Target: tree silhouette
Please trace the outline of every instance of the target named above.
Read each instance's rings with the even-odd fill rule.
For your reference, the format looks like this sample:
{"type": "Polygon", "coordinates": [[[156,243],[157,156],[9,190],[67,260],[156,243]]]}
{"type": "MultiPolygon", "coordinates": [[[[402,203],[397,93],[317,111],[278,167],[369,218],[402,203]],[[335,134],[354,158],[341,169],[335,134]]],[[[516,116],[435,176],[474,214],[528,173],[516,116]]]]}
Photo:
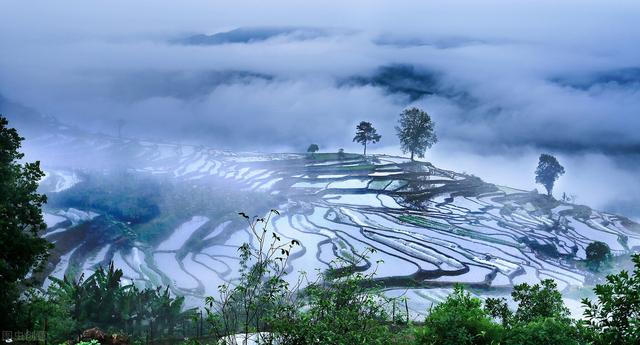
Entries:
{"type": "Polygon", "coordinates": [[[370,122],[361,121],[356,127],[356,134],[354,138],[353,137],[353,142],[358,142],[364,146],[364,156],[366,156],[367,144],[368,142],[373,143],[377,143],[381,139],[381,135],[377,134],[377,131],[370,122]]]}
{"type": "Polygon", "coordinates": [[[558,177],[564,174],[565,172],[564,168],[562,167],[554,156],[547,154],[541,154],[537,168],[535,172],[536,177],[535,178],[536,183],[542,184],[546,188],[548,196],[552,196],[552,192],[554,184],[558,177]]]}
{"type": "Polygon", "coordinates": [[[319,151],[319,146],[316,144],[310,144],[308,148],[307,147],[307,152],[310,153],[312,158],[314,157],[315,152],[319,151]]]}
{"type": "Polygon", "coordinates": [[[611,257],[611,252],[609,247],[606,243],[598,241],[594,241],[587,246],[585,250],[586,254],[587,264],[591,269],[598,270],[602,264],[611,257]]]}
{"type": "Polygon", "coordinates": [[[412,107],[404,110],[400,115],[399,124],[395,128],[401,144],[401,148],[404,153],[410,152],[412,162],[415,154],[422,159],[427,149],[433,146],[438,140],[434,129],[435,125],[428,114],[422,110],[416,107],[412,107]]]}

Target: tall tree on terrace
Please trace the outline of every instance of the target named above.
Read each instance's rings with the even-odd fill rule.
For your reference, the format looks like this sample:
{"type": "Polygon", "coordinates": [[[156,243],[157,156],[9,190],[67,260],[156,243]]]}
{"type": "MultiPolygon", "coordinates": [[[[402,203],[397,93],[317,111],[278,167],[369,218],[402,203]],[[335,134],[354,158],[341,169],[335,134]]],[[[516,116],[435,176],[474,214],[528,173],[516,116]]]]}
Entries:
{"type": "Polygon", "coordinates": [[[412,162],[414,159],[414,154],[420,158],[424,157],[425,150],[432,147],[438,141],[435,131],[435,125],[428,114],[422,110],[416,107],[412,107],[404,110],[400,115],[399,124],[395,128],[401,144],[401,148],[404,153],[410,152],[412,162]]]}
{"type": "Polygon", "coordinates": [[[358,142],[364,146],[364,156],[366,156],[367,146],[367,142],[373,143],[377,143],[381,139],[381,135],[377,134],[377,131],[370,122],[361,121],[356,127],[356,134],[354,138],[353,137],[353,142],[358,142]]]}
{"type": "Polygon", "coordinates": [[[0,315],[0,325],[3,330],[10,330],[14,325],[18,300],[21,286],[25,281],[25,276],[33,269],[41,268],[46,262],[51,244],[38,236],[38,232],[47,228],[41,212],[41,207],[46,201],[46,196],[37,193],[38,181],[44,176],[44,172],[40,169],[39,162],[31,163],[19,163],[25,155],[18,151],[24,138],[20,137],[14,128],[9,128],[7,119],[0,115],[0,307],[2,311],[0,315]]]}
{"type": "Polygon", "coordinates": [[[314,158],[315,156],[315,152],[319,151],[319,146],[316,144],[310,144],[308,148],[307,147],[307,152],[311,154],[311,158],[314,158]]]}
{"type": "Polygon", "coordinates": [[[542,184],[546,188],[548,196],[552,196],[552,192],[555,182],[559,177],[565,173],[565,169],[560,165],[558,161],[554,156],[547,154],[541,154],[537,168],[535,172],[536,177],[535,178],[536,183],[542,184]]]}

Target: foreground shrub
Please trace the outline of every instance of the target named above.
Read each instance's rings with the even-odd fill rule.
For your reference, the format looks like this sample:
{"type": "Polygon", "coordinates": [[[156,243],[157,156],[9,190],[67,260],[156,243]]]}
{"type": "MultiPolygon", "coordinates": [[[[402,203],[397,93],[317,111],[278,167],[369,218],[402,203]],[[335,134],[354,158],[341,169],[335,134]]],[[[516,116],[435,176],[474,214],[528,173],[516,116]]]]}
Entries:
{"type": "Polygon", "coordinates": [[[123,284],[122,280],[123,272],[111,263],[107,270],[100,266],[92,275],[84,279],[82,275],[77,281],[66,277],[62,280],[51,277],[53,282],[48,291],[48,303],[61,308],[64,319],[48,320],[50,325],[65,321],[70,326],[66,331],[66,338],[57,340],[75,339],[83,330],[96,327],[111,333],[122,333],[142,337],[148,332],[154,336],[172,336],[180,322],[192,314],[193,310],[183,310],[184,297],[173,297],[168,288],[145,289],[141,290],[131,284],[123,284]]]}
{"type": "Polygon", "coordinates": [[[515,312],[508,308],[506,299],[487,298],[485,306],[485,310],[493,317],[501,320],[504,328],[503,339],[503,344],[524,345],[575,344],[583,344],[585,329],[580,330],[569,316],[569,310],[564,304],[561,293],[557,289],[557,284],[552,279],[547,279],[532,285],[524,283],[515,286],[511,294],[513,301],[518,304],[515,312]]]}
{"type": "Polygon", "coordinates": [[[502,327],[492,321],[489,315],[482,307],[482,301],[478,298],[472,296],[458,284],[453,293],[449,295],[445,301],[432,308],[426,318],[424,327],[417,328],[416,333],[417,344],[458,344],[462,345],[471,344],[491,344],[499,342],[502,332],[502,327]]]}
{"type": "Polygon", "coordinates": [[[318,281],[312,283],[299,292],[295,301],[281,309],[272,322],[274,331],[279,334],[283,344],[390,344],[393,337],[389,328],[389,315],[386,310],[391,300],[378,293],[374,281],[375,269],[368,273],[354,273],[350,268],[370,265],[361,265],[368,260],[367,255],[376,251],[369,249],[349,260],[341,258],[333,262],[331,268],[320,275],[318,281]]]}
{"type": "Polygon", "coordinates": [[[513,300],[518,304],[515,313],[508,308],[506,299],[502,298],[487,298],[485,309],[492,317],[501,319],[505,327],[513,326],[534,321],[541,318],[556,318],[559,320],[569,321],[569,310],[564,304],[561,293],[557,290],[557,286],[556,282],[550,279],[545,279],[538,284],[530,285],[526,283],[519,284],[514,287],[511,295],[513,300]]]}
{"type": "Polygon", "coordinates": [[[585,307],[585,327],[591,331],[592,341],[596,344],[640,344],[640,255],[636,254],[632,257],[635,267],[632,275],[625,271],[607,276],[605,283],[597,285],[594,290],[597,300],[596,302],[585,298],[582,302],[585,307]]]}
{"type": "Polygon", "coordinates": [[[288,304],[291,299],[291,291],[288,284],[284,279],[291,249],[299,243],[295,240],[289,241],[283,241],[277,233],[268,231],[267,227],[272,216],[279,215],[278,211],[272,209],[266,218],[249,217],[243,213],[239,214],[247,220],[255,241],[255,248],[246,242],[239,248],[240,256],[240,279],[234,284],[224,284],[218,287],[219,297],[206,297],[206,319],[216,337],[221,338],[240,332],[247,336],[251,333],[260,333],[269,327],[268,322],[275,315],[275,311],[288,304]]]}
{"type": "Polygon", "coordinates": [[[505,331],[504,344],[507,345],[550,345],[554,344],[571,345],[583,344],[579,341],[580,336],[575,326],[569,321],[553,318],[540,318],[527,323],[520,323],[505,331]]]}
{"type": "Polygon", "coordinates": [[[220,297],[207,297],[207,320],[217,338],[224,338],[239,332],[248,340],[250,334],[269,334],[262,342],[282,344],[390,344],[393,337],[388,325],[391,324],[387,310],[390,300],[378,293],[374,282],[375,268],[364,274],[358,271],[372,268],[367,255],[373,253],[373,249],[334,261],[326,272],[319,272],[317,280],[309,281],[306,274],[301,275],[296,284],[290,285],[285,279],[290,251],[299,243],[295,240],[283,241],[277,233],[267,230],[271,217],[280,214],[273,209],[266,218],[250,218],[243,213],[254,236],[253,246],[246,242],[240,248],[240,279],[233,284],[224,284],[219,287],[220,297]]]}

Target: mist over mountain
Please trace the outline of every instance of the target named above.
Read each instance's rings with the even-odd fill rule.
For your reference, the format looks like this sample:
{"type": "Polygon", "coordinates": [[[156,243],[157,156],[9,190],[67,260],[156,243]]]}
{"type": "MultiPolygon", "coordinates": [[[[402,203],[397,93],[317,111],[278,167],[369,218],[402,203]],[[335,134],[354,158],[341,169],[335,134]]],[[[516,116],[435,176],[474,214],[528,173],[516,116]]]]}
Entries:
{"type": "Polygon", "coordinates": [[[217,45],[235,43],[254,43],[276,38],[283,38],[287,40],[305,40],[318,38],[327,34],[324,30],[318,29],[298,27],[265,27],[261,28],[239,28],[228,31],[215,33],[210,35],[202,34],[193,35],[173,40],[173,43],[188,45],[217,45]]]}
{"type": "MultiPolygon", "coordinates": [[[[638,168],[640,89],[637,76],[640,32],[635,26],[639,6],[629,1],[609,7],[597,2],[540,2],[509,6],[496,2],[465,2],[456,6],[431,3],[397,2],[309,4],[303,8],[285,0],[252,6],[229,6],[223,2],[205,5],[192,1],[154,6],[119,3],[111,7],[80,5],[71,9],[47,3],[35,8],[11,1],[1,5],[7,19],[0,23],[0,94],[10,101],[91,133],[117,134],[119,121],[125,122],[121,129],[124,136],[206,145],[223,149],[278,152],[303,150],[311,142],[317,142],[323,150],[359,149],[350,139],[356,124],[364,119],[375,124],[383,138],[373,151],[399,154],[393,127],[402,108],[419,105],[433,117],[441,140],[428,159],[528,190],[535,188],[529,174],[540,152],[555,152],[571,167],[559,190],[581,196],[586,203],[607,208],[612,203],[635,206],[640,185],[633,172],[638,168]]],[[[7,117],[17,113],[4,106],[7,117]]]]}
{"type": "Polygon", "coordinates": [[[363,343],[457,343],[435,335],[495,344],[530,340],[550,345],[572,341],[538,341],[543,337],[607,344],[639,322],[617,321],[625,311],[638,319],[640,277],[617,283],[611,274],[640,265],[640,58],[640,4],[636,1],[470,1],[272,1],[252,2],[187,0],[183,1],[31,2],[8,0],[0,4],[0,123],[3,148],[2,243],[6,248],[0,261],[0,303],[15,329],[44,330],[44,342],[73,344],[71,337],[88,341],[91,333],[111,344],[128,344],[129,338],[97,334],[100,328],[129,335],[132,343],[208,343],[240,331],[256,337],[293,335],[293,343],[358,343],[351,333],[363,343]],[[621,297],[599,284],[606,281],[629,294],[621,297]],[[615,323],[620,329],[605,326],[616,308],[615,323]],[[600,306],[582,299],[597,296],[600,306]]]}

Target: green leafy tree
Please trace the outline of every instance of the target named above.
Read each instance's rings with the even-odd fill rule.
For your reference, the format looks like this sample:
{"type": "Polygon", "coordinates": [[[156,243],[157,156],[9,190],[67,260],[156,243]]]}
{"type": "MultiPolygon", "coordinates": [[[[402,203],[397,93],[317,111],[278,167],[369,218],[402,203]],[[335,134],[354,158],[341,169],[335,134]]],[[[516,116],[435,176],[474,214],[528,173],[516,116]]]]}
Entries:
{"type": "Polygon", "coordinates": [[[38,182],[45,174],[40,168],[39,162],[31,163],[19,163],[25,155],[18,151],[24,138],[20,137],[14,128],[9,128],[7,119],[0,115],[0,294],[0,307],[2,311],[0,315],[0,326],[5,330],[14,328],[17,309],[18,298],[25,281],[25,276],[32,270],[37,270],[45,264],[51,244],[38,236],[38,232],[47,229],[40,209],[46,201],[46,196],[37,193],[38,182]]]}
{"type": "Polygon", "coordinates": [[[488,298],[485,302],[485,309],[491,316],[502,320],[502,324],[505,329],[503,341],[504,344],[523,344],[539,345],[556,344],[583,344],[583,336],[569,316],[569,311],[563,303],[561,294],[557,289],[557,284],[552,279],[545,279],[538,284],[530,285],[525,283],[514,286],[511,296],[517,304],[517,309],[513,313],[508,307],[505,298],[488,298]]]}
{"type": "Polygon", "coordinates": [[[583,299],[585,322],[585,327],[591,331],[593,343],[597,345],[612,344],[628,345],[635,344],[640,344],[640,255],[635,254],[632,259],[635,266],[632,275],[625,271],[607,276],[605,283],[597,285],[594,290],[597,300],[583,299]]]}
{"type": "Polygon", "coordinates": [[[521,323],[506,331],[503,344],[508,345],[550,345],[554,344],[571,345],[585,344],[580,341],[581,337],[577,329],[571,323],[551,317],[552,318],[539,318],[533,321],[526,323],[521,323]]]}
{"type": "Polygon", "coordinates": [[[316,144],[310,144],[308,148],[307,149],[307,153],[310,153],[312,158],[313,156],[314,158],[314,154],[318,151],[319,151],[319,146],[316,144]]]}
{"type": "Polygon", "coordinates": [[[367,143],[377,143],[381,139],[381,135],[377,134],[377,130],[373,127],[371,123],[363,121],[357,125],[356,130],[356,134],[354,138],[353,137],[353,142],[358,142],[364,146],[364,151],[363,155],[366,156],[367,147],[367,143]]]}
{"type": "Polygon", "coordinates": [[[339,160],[343,160],[345,157],[345,153],[343,148],[340,148],[337,153],[338,158],[339,160]]]}
{"type": "Polygon", "coordinates": [[[537,284],[531,285],[524,283],[515,286],[512,292],[512,297],[515,302],[519,304],[514,316],[515,321],[519,323],[525,323],[533,321],[539,318],[555,318],[564,320],[568,320],[570,315],[569,310],[564,304],[561,293],[557,289],[557,283],[551,279],[546,279],[537,284]]]}
{"type": "Polygon", "coordinates": [[[16,316],[19,318],[18,323],[24,329],[38,332],[46,330],[46,336],[48,341],[55,344],[59,344],[69,339],[71,335],[75,335],[73,330],[77,329],[77,323],[71,316],[68,306],[71,301],[62,299],[57,296],[42,292],[34,288],[30,288],[25,293],[24,303],[20,303],[20,309],[16,316]]]}
{"type": "Polygon", "coordinates": [[[547,195],[551,196],[555,182],[559,177],[565,173],[565,169],[560,165],[558,161],[554,156],[547,154],[541,154],[537,168],[535,172],[535,179],[536,183],[542,184],[547,190],[547,195]]]}
{"type": "Polygon", "coordinates": [[[469,292],[465,291],[462,286],[458,285],[445,301],[432,308],[425,320],[424,327],[416,328],[416,339],[418,344],[457,344],[461,345],[472,344],[496,344],[501,340],[502,327],[494,323],[487,312],[482,307],[482,301],[478,298],[471,296],[469,292]]]}
{"type": "Polygon", "coordinates": [[[411,160],[414,160],[414,154],[420,158],[424,157],[425,150],[432,147],[438,141],[435,131],[435,125],[430,116],[422,110],[416,107],[412,107],[404,110],[400,115],[399,124],[395,128],[401,144],[401,148],[404,153],[410,152],[411,156],[411,160]]]}
{"type": "Polygon", "coordinates": [[[561,293],[557,289],[557,283],[551,279],[546,279],[537,284],[531,285],[527,283],[517,284],[513,289],[511,294],[512,298],[518,305],[515,313],[510,310],[507,305],[506,299],[502,298],[488,298],[485,302],[485,308],[489,314],[493,317],[501,319],[504,326],[512,326],[516,324],[525,324],[540,318],[556,318],[562,320],[569,320],[569,311],[564,304],[561,293]]]}
{"type": "Polygon", "coordinates": [[[607,262],[611,257],[611,252],[609,247],[606,243],[598,241],[594,241],[587,246],[585,250],[586,254],[587,265],[593,270],[599,270],[603,263],[607,262]]]}

